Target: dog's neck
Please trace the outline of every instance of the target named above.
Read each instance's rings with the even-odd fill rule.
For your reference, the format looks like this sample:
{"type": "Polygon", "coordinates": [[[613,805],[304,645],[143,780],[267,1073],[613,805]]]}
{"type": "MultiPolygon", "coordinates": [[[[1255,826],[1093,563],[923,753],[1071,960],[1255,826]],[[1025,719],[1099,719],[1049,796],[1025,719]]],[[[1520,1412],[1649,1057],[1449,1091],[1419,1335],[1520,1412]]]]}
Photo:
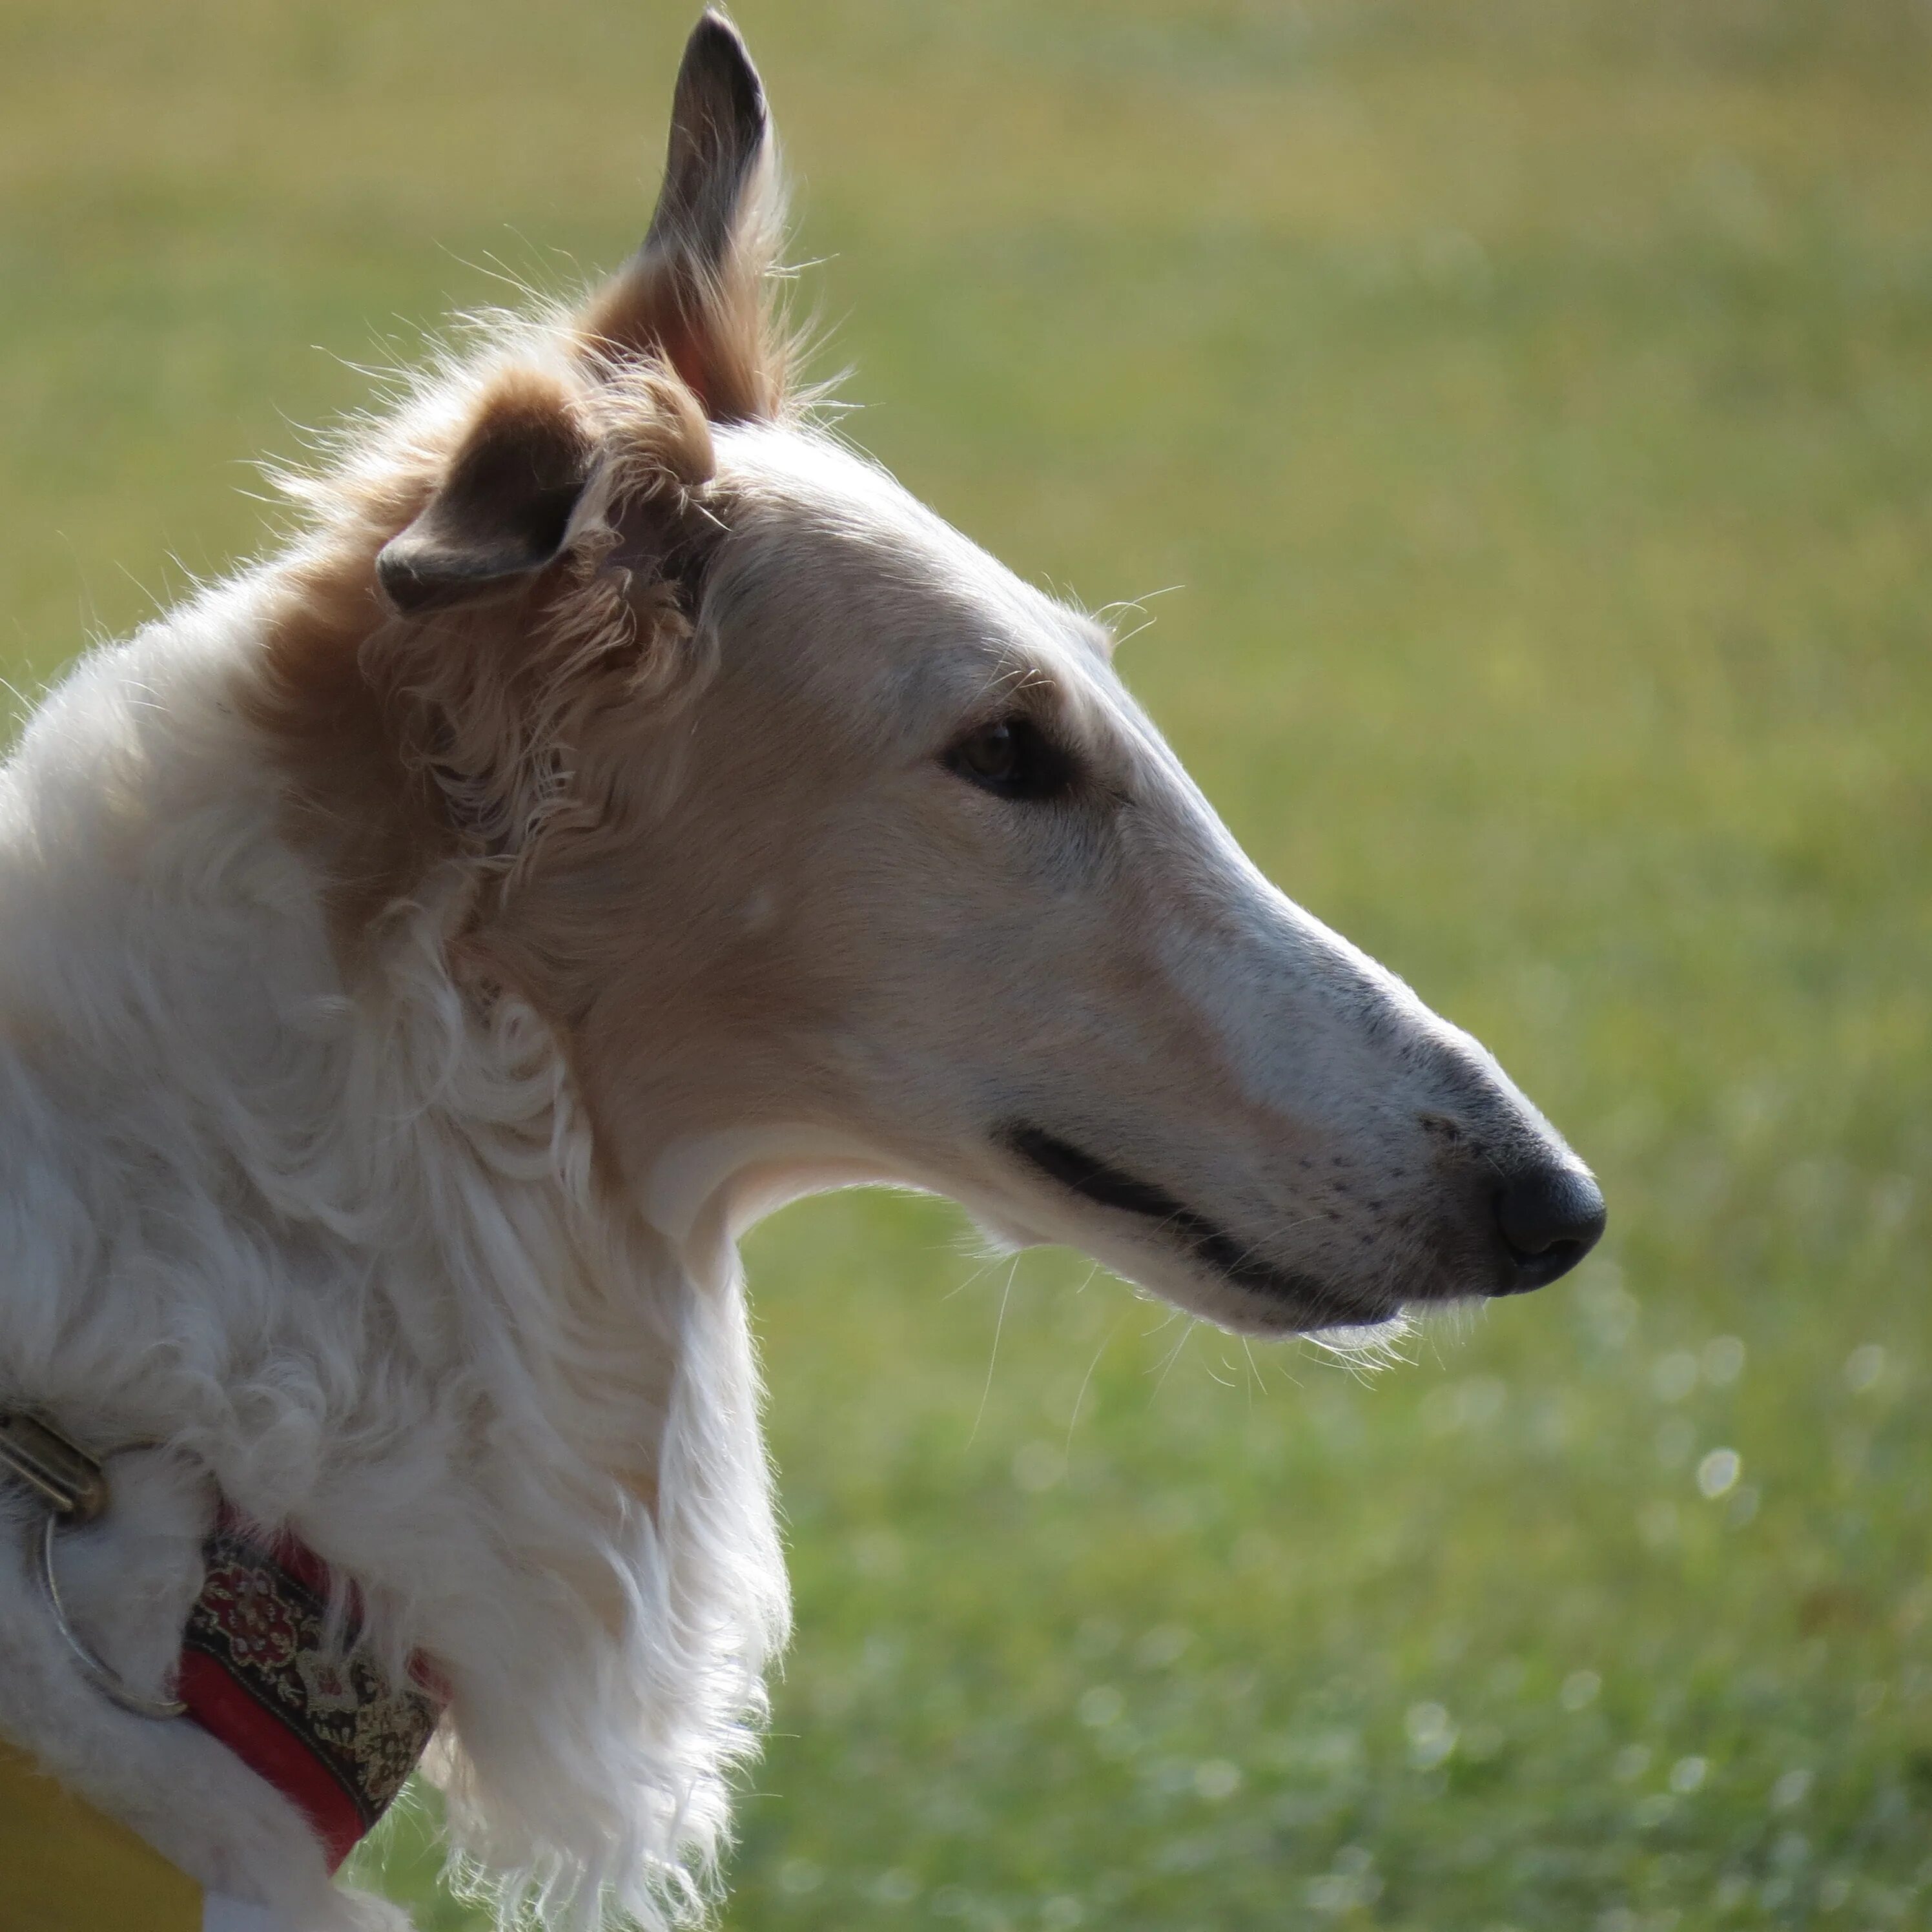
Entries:
{"type": "Polygon", "coordinates": [[[478,1002],[451,977],[446,940],[461,913],[459,881],[430,879],[350,986],[333,963],[321,880],[284,831],[278,772],[232,702],[266,595],[260,579],[220,591],[82,667],[33,726],[7,775],[0,823],[0,1127],[17,1210],[0,1234],[2,1400],[45,1411],[98,1449],[142,1438],[171,1444],[243,1511],[298,1533],[364,1592],[375,1640],[392,1658],[425,1652],[455,1691],[441,1768],[459,1832],[492,1859],[644,1899],[639,1874],[705,1868],[724,1825],[724,1772],[745,1748],[785,1611],[735,1256],[716,1242],[695,1256],[601,1184],[562,1054],[535,1012],[507,994],[478,1002]]]}

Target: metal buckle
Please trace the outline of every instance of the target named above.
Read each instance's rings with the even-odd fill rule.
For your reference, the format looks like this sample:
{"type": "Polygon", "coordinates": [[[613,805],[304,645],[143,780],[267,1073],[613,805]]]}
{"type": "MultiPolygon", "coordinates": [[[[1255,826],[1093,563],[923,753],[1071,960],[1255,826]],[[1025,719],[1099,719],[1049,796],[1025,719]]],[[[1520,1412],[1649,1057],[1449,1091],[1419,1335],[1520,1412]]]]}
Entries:
{"type": "Polygon", "coordinates": [[[71,1626],[60,1593],[54,1564],[55,1538],[62,1524],[86,1525],[101,1516],[110,1499],[103,1463],[52,1426],[34,1417],[17,1414],[0,1415],[0,1467],[13,1474],[47,1506],[38,1546],[40,1580],[59,1634],[86,1678],[113,1702],[133,1714],[164,1720],[184,1715],[187,1706],[177,1700],[150,1698],[134,1690],[90,1648],[71,1626]]]}
{"type": "Polygon", "coordinates": [[[102,1465],[66,1437],[32,1416],[17,1414],[0,1416],[0,1462],[45,1502],[51,1512],[64,1520],[83,1524],[94,1520],[106,1506],[106,1487],[102,1465]]]}

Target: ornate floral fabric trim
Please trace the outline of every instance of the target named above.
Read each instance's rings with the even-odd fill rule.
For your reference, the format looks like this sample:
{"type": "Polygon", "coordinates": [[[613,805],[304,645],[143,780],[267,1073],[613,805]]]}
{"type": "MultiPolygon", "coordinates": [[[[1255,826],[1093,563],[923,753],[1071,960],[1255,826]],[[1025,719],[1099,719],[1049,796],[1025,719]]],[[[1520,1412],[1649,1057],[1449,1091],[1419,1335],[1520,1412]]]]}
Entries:
{"type": "Polygon", "coordinates": [[[404,1684],[393,1684],[369,1654],[356,1648],[363,1628],[361,1604],[352,1586],[332,1623],[329,1572],[312,1552],[286,1538],[267,1538],[224,1504],[206,1552],[206,1580],[184,1630],[178,1692],[191,1719],[229,1748],[308,1815],[326,1847],[332,1870],[375,1825],[418,1762],[448,1701],[432,1670],[418,1660],[404,1684]]]}

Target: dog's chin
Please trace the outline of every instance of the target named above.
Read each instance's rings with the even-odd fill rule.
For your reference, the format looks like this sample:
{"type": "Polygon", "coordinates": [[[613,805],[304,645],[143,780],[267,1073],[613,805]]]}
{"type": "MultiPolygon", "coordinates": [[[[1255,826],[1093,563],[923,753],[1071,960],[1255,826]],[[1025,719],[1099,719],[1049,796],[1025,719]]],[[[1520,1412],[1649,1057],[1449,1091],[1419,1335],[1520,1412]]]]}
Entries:
{"type": "Polygon", "coordinates": [[[1420,1324],[1447,1318],[1453,1322],[1492,1298],[1485,1280],[1469,1278],[1448,1263],[1427,1268],[1414,1280],[1388,1288],[1307,1283],[1300,1276],[1292,1276],[1278,1292],[1261,1290],[1156,1255],[1139,1258],[1112,1254],[1097,1256],[1142,1292],[1231,1332],[1261,1339],[1311,1338],[1335,1354],[1370,1360],[1388,1355],[1400,1339],[1420,1324]]]}
{"type": "Polygon", "coordinates": [[[1198,1264],[1177,1264],[1169,1256],[1156,1255],[1138,1258],[1102,1258],[1142,1290],[1230,1332],[1265,1340],[1310,1335],[1331,1340],[1338,1346],[1372,1350],[1402,1330],[1406,1308],[1402,1300],[1380,1294],[1348,1291],[1304,1274],[1283,1273],[1278,1282],[1258,1286],[1251,1280],[1234,1280],[1198,1264]]]}
{"type": "MultiPolygon", "coordinates": [[[[1407,1298],[1365,1289],[1344,1290],[1289,1270],[1273,1272],[1264,1284],[1235,1280],[1160,1244],[1127,1239],[1087,1225],[1062,1225],[1035,1211],[988,1210],[982,1205],[970,1211],[990,1245],[1004,1253],[1046,1246],[1066,1246],[1086,1254],[1142,1293],[1230,1332],[1265,1340],[1317,1335],[1342,1351],[1373,1352],[1402,1332],[1412,1306],[1407,1298]]],[[[1441,1295],[1424,1294],[1418,1298],[1439,1305],[1441,1295]]]]}

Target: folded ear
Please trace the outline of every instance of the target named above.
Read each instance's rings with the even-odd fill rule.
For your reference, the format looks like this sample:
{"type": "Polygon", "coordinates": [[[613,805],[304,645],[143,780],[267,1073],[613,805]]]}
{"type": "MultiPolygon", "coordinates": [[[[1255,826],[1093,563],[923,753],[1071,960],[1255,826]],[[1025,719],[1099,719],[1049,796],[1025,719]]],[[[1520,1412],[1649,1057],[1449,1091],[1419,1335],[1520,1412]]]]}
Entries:
{"type": "Polygon", "coordinates": [[[490,393],[427,507],[377,555],[376,572],[382,589],[399,610],[410,615],[464,602],[533,577],[562,554],[572,516],[590,477],[596,450],[559,388],[539,377],[505,378],[490,393]]]}
{"type": "Polygon", "coordinates": [[[780,209],[771,136],[761,82],[737,31],[719,12],[707,9],[688,40],[676,84],[664,180],[655,213],[638,254],[590,306],[581,324],[590,346],[604,356],[652,355],[664,359],[691,388],[714,421],[738,420],[775,414],[783,399],[784,353],[772,314],[766,280],[777,248],[780,209]]]}

